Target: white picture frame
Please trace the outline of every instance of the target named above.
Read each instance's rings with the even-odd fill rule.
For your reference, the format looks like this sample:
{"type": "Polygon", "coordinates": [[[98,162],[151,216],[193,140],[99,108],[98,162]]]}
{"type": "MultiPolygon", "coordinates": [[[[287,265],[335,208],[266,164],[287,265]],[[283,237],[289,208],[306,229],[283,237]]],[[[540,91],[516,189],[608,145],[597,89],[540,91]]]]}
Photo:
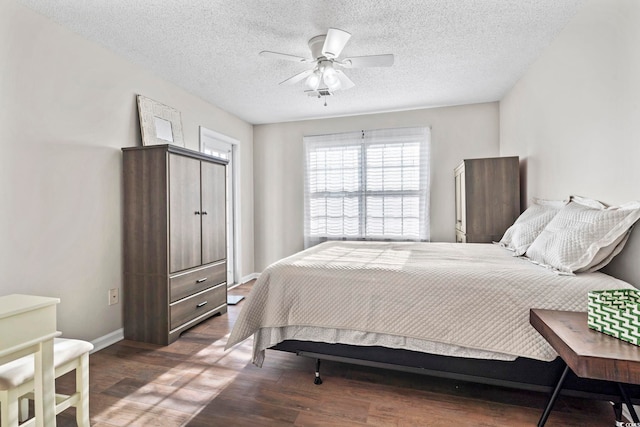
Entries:
{"type": "Polygon", "coordinates": [[[142,146],[171,144],[184,147],[184,142],[182,130],[181,115],[179,111],[175,109],[148,98],[141,95],[137,95],[137,100],[142,140],[142,146]]]}

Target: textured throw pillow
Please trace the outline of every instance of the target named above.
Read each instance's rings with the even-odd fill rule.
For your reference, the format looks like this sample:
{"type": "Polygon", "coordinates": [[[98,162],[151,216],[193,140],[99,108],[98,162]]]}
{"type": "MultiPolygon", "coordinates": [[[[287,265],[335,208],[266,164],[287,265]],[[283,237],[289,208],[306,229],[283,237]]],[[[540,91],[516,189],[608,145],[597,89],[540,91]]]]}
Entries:
{"type": "Polygon", "coordinates": [[[599,202],[588,199],[572,196],[569,203],[561,209],[534,241],[526,252],[526,256],[534,262],[547,266],[564,273],[575,273],[595,271],[605,266],[615,255],[621,251],[628,237],[630,229],[640,217],[640,202],[634,202],[616,207],[607,207],[599,202]]]}
{"type": "Polygon", "coordinates": [[[512,226],[508,228],[499,243],[502,246],[513,251],[515,256],[520,256],[524,254],[532,243],[566,203],[566,201],[553,201],[534,198],[531,204],[517,219],[512,226]]]}

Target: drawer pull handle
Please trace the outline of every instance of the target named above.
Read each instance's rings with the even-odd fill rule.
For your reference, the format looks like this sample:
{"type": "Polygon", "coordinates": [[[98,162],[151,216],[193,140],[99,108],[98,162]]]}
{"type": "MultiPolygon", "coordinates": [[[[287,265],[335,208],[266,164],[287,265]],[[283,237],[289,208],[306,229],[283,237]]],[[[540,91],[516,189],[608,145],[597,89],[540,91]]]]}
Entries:
{"type": "Polygon", "coordinates": [[[205,302],[202,302],[198,304],[197,303],[197,308],[200,308],[204,306],[209,302],[207,301],[203,301],[205,302]]]}
{"type": "Polygon", "coordinates": [[[195,215],[199,215],[202,214],[198,211],[195,211],[194,213],[195,215]]]}
{"type": "Polygon", "coordinates": [[[196,283],[202,283],[206,281],[207,281],[208,278],[202,278],[197,280],[196,279],[196,283]]]}
{"type": "Polygon", "coordinates": [[[201,214],[203,215],[207,215],[208,214],[207,211],[202,211],[201,214]]]}

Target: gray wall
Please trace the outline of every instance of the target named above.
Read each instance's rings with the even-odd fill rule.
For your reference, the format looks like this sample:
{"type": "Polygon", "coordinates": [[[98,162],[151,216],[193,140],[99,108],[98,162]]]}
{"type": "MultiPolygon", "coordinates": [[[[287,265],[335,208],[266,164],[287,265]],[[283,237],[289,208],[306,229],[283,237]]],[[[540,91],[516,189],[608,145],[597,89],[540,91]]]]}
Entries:
{"type": "Polygon", "coordinates": [[[262,125],[254,126],[255,228],[255,265],[257,271],[261,271],[272,262],[301,250],[303,246],[303,153],[302,140],[304,135],[334,133],[365,129],[417,126],[431,126],[432,145],[431,154],[431,241],[454,241],[454,200],[453,169],[463,158],[491,157],[499,155],[499,114],[497,102],[455,107],[426,109],[391,113],[262,125]]]}
{"type": "Polygon", "coordinates": [[[253,126],[160,79],[105,49],[85,40],[11,0],[1,0],[0,5],[0,251],[0,295],[20,293],[59,297],[58,326],[65,336],[93,340],[122,328],[121,305],[107,306],[108,289],[122,286],[122,186],[121,147],[141,145],[135,94],[141,94],[181,110],[186,148],[198,149],[200,124],[240,140],[242,249],[240,276],[254,273],[253,254],[253,126]]]}

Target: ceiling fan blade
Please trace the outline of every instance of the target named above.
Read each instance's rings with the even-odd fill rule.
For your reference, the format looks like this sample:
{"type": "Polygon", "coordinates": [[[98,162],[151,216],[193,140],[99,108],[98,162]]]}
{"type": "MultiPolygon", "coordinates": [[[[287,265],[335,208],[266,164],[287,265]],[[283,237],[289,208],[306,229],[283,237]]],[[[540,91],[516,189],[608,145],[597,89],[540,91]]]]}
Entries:
{"type": "Polygon", "coordinates": [[[279,83],[281,85],[291,85],[295,84],[309,76],[309,75],[313,73],[314,69],[309,69],[295,75],[279,83]]]}
{"type": "Polygon", "coordinates": [[[394,61],[394,54],[384,54],[382,55],[372,55],[346,58],[340,61],[340,65],[344,66],[346,68],[353,68],[376,67],[388,67],[393,65],[394,61]]]}
{"type": "Polygon", "coordinates": [[[258,54],[265,57],[268,57],[290,61],[304,63],[313,61],[312,59],[306,58],[301,57],[293,55],[269,51],[262,51],[258,54]]]}
{"type": "Polygon", "coordinates": [[[324,44],[322,48],[322,53],[325,57],[330,58],[335,58],[339,56],[351,36],[351,34],[345,31],[338,29],[333,28],[329,28],[325,40],[324,44]]]}
{"type": "Polygon", "coordinates": [[[341,83],[340,88],[340,90],[345,90],[351,88],[355,86],[355,83],[346,76],[342,71],[338,70],[336,70],[336,74],[341,83]]]}

